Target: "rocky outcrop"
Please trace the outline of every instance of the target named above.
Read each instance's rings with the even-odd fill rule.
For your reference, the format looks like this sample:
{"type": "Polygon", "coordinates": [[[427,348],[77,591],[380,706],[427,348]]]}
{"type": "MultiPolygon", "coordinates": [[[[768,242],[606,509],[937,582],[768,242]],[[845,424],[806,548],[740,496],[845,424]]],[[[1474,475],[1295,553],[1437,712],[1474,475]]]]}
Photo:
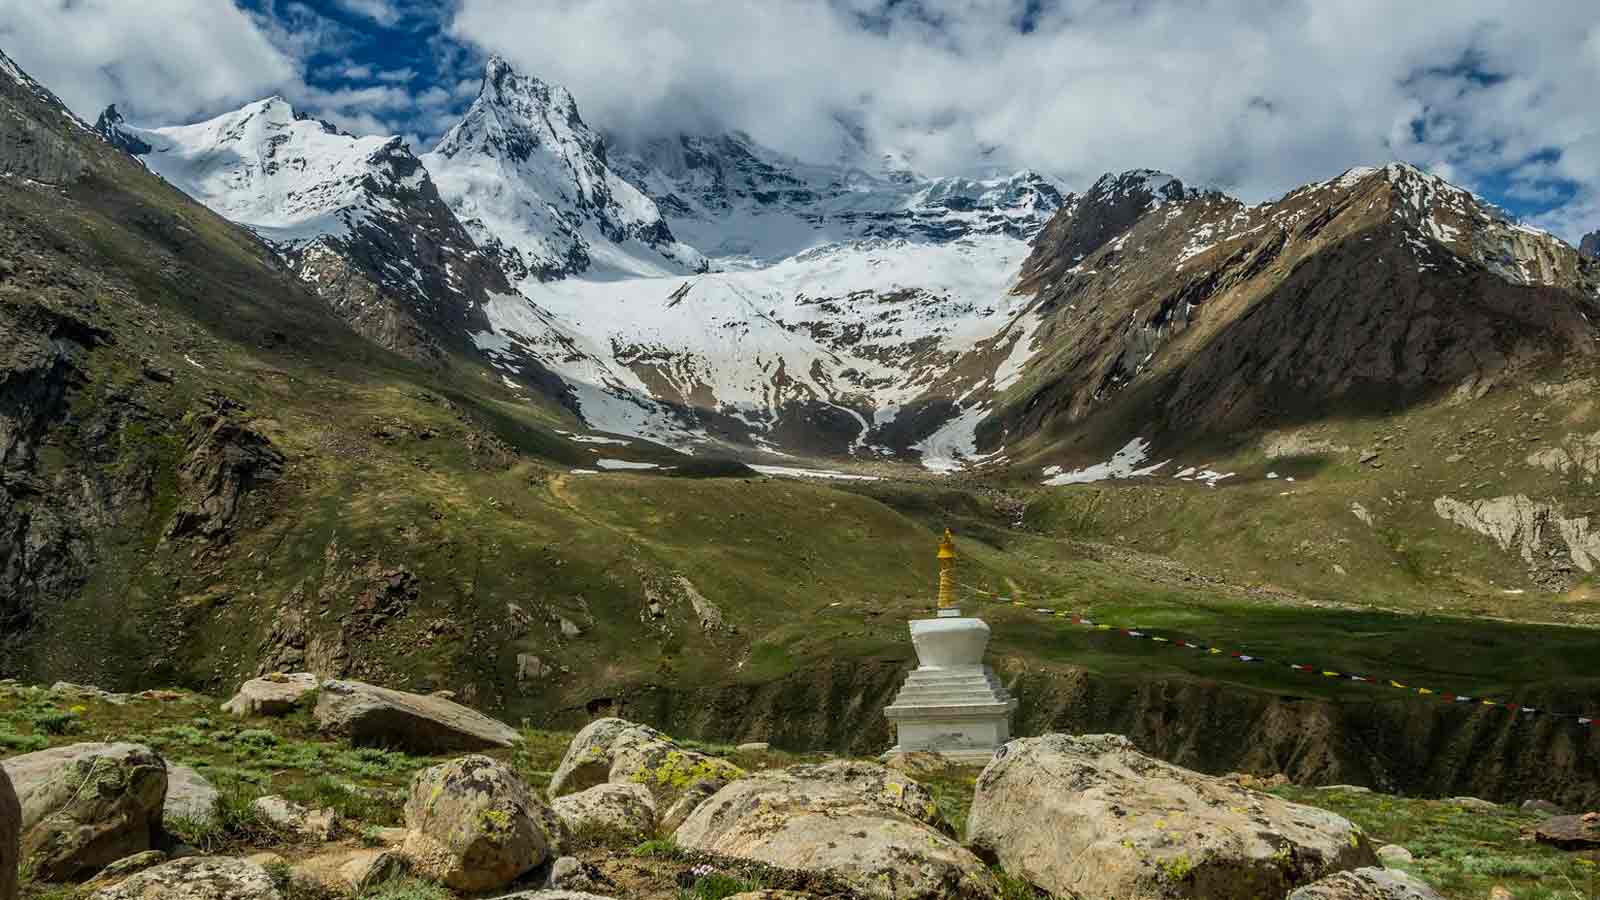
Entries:
{"type": "Polygon", "coordinates": [[[650,790],[658,809],[667,808],[681,795],[694,786],[703,782],[720,786],[743,775],[743,771],[728,761],[684,748],[656,729],[617,718],[603,718],[590,723],[575,736],[551,780],[549,787],[550,796],[557,797],[607,783],[636,783],[650,790]]]}
{"type": "Polygon", "coordinates": [[[635,840],[642,840],[653,835],[656,827],[656,810],[654,798],[648,789],[638,783],[599,785],[554,799],[550,805],[569,833],[578,839],[586,835],[613,835],[630,837],[635,840]]]}
{"type": "Polygon", "coordinates": [[[162,816],[163,826],[170,830],[175,822],[182,821],[207,826],[214,824],[219,820],[217,806],[220,796],[214,786],[196,770],[187,766],[167,764],[167,787],[162,816]]]}
{"type": "Polygon", "coordinates": [[[467,756],[421,771],[414,777],[404,812],[408,832],[402,849],[416,872],[460,891],[484,891],[502,887],[544,862],[551,854],[552,841],[542,824],[550,814],[525,783],[506,766],[484,756],[467,756]]]}
{"type": "Polygon", "coordinates": [[[160,832],[167,781],[165,762],[148,747],[128,743],[85,743],[59,747],[7,759],[2,764],[16,790],[21,808],[21,857],[39,879],[52,882],[81,879],[122,858],[151,849],[160,832]]]}
{"type": "Polygon", "coordinates": [[[205,398],[201,408],[186,419],[188,427],[187,454],[178,471],[185,503],[177,512],[167,530],[168,538],[195,535],[211,541],[222,540],[239,513],[243,497],[259,486],[277,479],[283,467],[284,459],[267,438],[240,421],[241,406],[220,394],[212,393],[205,398]]]}
{"type": "Polygon", "coordinates": [[[1423,881],[1403,872],[1371,867],[1338,873],[1296,890],[1288,896],[1288,900],[1444,900],[1441,896],[1423,881]]]}
{"type": "Polygon", "coordinates": [[[21,829],[21,810],[17,796],[9,778],[4,769],[0,766],[0,900],[17,900],[21,829]]]}
{"type": "Polygon", "coordinates": [[[1578,475],[1590,482],[1600,473],[1600,431],[1589,435],[1575,433],[1564,435],[1560,445],[1537,450],[1527,455],[1526,464],[1561,475],[1578,475]]]}
{"type": "Polygon", "coordinates": [[[1447,496],[1437,498],[1433,505],[1437,515],[1456,524],[1493,539],[1502,550],[1515,552],[1533,569],[1568,573],[1573,566],[1585,573],[1593,573],[1600,564],[1600,529],[1591,529],[1588,516],[1566,518],[1556,504],[1537,502],[1521,494],[1474,501],[1459,501],[1447,496]],[[1566,561],[1559,558],[1560,549],[1565,549],[1566,561]]]}
{"type": "Polygon", "coordinates": [[[1580,254],[1587,257],[1600,259],[1600,230],[1586,233],[1581,239],[1578,249],[1580,254]]]}
{"type": "Polygon", "coordinates": [[[354,681],[328,680],[321,685],[314,716],[322,730],[347,737],[355,744],[395,747],[422,754],[509,747],[521,741],[521,736],[510,726],[447,699],[392,690],[354,681]]]}
{"type": "Polygon", "coordinates": [[[1009,742],[998,752],[979,778],[968,823],[969,841],[992,852],[1006,870],[1052,892],[1070,896],[1205,897],[1209,900],[1251,900],[1283,894],[1334,872],[1376,863],[1373,849],[1359,828],[1337,815],[1248,790],[1228,781],[1184,770],[1142,754],[1120,735],[1073,736],[1055,734],[1009,742]]]}
{"type": "Polygon", "coordinates": [[[225,900],[283,900],[268,872],[259,865],[242,859],[219,857],[190,857],[169,862],[134,875],[116,885],[102,889],[91,895],[90,900],[225,900]]]}
{"type": "Polygon", "coordinates": [[[303,672],[294,674],[272,673],[243,682],[236,694],[222,706],[222,710],[238,717],[265,716],[280,716],[289,713],[301,702],[318,689],[320,679],[315,675],[303,672]]]}
{"type": "Polygon", "coordinates": [[[675,832],[675,841],[682,848],[753,860],[786,868],[837,875],[868,896],[896,900],[947,898],[994,898],[999,887],[981,861],[952,838],[927,789],[880,765],[848,761],[758,773],[733,782],[701,805],[675,832]]]}

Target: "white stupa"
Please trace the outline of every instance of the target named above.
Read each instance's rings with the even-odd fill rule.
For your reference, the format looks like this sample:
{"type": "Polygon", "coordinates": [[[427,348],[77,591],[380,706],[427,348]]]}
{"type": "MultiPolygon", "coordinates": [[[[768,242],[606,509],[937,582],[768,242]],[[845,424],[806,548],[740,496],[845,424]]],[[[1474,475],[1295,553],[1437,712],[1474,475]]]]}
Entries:
{"type": "Polygon", "coordinates": [[[989,626],[980,618],[962,616],[954,597],[954,546],[948,529],[938,551],[941,565],[939,603],[937,618],[912,620],[908,623],[919,663],[884,713],[897,730],[897,744],[888,753],[936,752],[961,761],[986,762],[995,750],[1010,739],[1010,717],[1017,704],[983,660],[990,634],[989,626]]]}

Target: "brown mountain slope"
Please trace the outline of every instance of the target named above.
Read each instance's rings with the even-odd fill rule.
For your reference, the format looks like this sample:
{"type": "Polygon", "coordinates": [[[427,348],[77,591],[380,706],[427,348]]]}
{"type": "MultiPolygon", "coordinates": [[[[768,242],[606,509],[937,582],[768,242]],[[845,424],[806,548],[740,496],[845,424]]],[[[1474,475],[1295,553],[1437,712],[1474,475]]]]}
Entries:
{"type": "Polygon", "coordinates": [[[1471,195],[1409,166],[1396,164],[1301,188],[1272,203],[1249,207],[1219,194],[1176,191],[1157,197],[1136,180],[1104,181],[1073,207],[1062,211],[1037,240],[1017,291],[1038,293],[1051,318],[1036,338],[1046,347],[980,434],[980,447],[1006,434],[1032,436],[1035,446],[1070,434],[1095,436],[1108,445],[1139,435],[1160,439],[1210,439],[1336,413],[1389,411],[1457,388],[1479,392],[1519,371],[1595,352],[1600,267],[1555,238],[1510,223],[1471,195]],[[1148,199],[1121,233],[1105,224],[1129,221],[1128,193],[1148,199]]]}

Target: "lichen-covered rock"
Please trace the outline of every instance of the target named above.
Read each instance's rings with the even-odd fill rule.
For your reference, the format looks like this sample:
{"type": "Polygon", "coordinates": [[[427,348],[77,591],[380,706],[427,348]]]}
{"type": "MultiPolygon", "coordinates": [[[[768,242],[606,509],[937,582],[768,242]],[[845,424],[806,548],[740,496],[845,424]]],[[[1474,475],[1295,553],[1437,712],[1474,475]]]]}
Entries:
{"type": "Polygon", "coordinates": [[[320,679],[315,674],[303,673],[273,673],[249,680],[243,683],[234,697],[222,705],[222,710],[238,717],[286,715],[318,689],[320,679]]]}
{"type": "Polygon", "coordinates": [[[550,854],[551,840],[540,823],[553,816],[535,796],[529,787],[506,766],[485,756],[472,755],[423,770],[414,777],[404,814],[409,831],[403,848],[415,871],[460,891],[481,891],[502,887],[544,862],[550,854]]]}
{"type": "Polygon", "coordinates": [[[173,861],[137,873],[115,885],[101,889],[91,895],[90,900],[283,900],[270,875],[260,865],[241,859],[221,857],[193,857],[173,861]]]}
{"type": "Polygon", "coordinates": [[[168,861],[168,855],[160,850],[149,850],[126,857],[111,864],[100,871],[94,878],[95,883],[109,884],[119,882],[136,873],[164,863],[168,861]]]}
{"type": "Polygon", "coordinates": [[[579,792],[556,798],[550,805],[569,833],[576,837],[601,833],[628,836],[641,840],[652,836],[656,827],[656,810],[654,800],[649,790],[640,784],[624,783],[597,785],[579,792]]]}
{"type": "Polygon", "coordinates": [[[151,849],[155,837],[159,835],[167,785],[165,762],[148,747],[127,743],[79,743],[6,759],[2,764],[16,791],[21,811],[21,858],[40,880],[53,882],[79,880],[90,876],[119,859],[151,849]]]}
{"type": "Polygon", "coordinates": [[[742,776],[744,771],[729,761],[684,748],[654,728],[616,718],[604,718],[591,723],[576,735],[551,780],[548,795],[558,797],[605,783],[637,783],[650,790],[658,808],[665,808],[691,787],[700,782],[709,782],[720,786],[742,776]]]}
{"type": "Polygon", "coordinates": [[[179,820],[206,826],[213,824],[218,820],[217,806],[220,795],[213,785],[192,767],[169,764],[167,770],[167,790],[163,808],[163,825],[170,831],[179,820]]]}
{"type": "Polygon", "coordinates": [[[1335,814],[1254,792],[1224,779],[1201,775],[1141,754],[1127,739],[1116,735],[1071,736],[1055,734],[1012,741],[1001,748],[979,778],[968,823],[969,842],[992,853],[1008,872],[1061,896],[1251,900],[1280,896],[1335,872],[1375,864],[1376,856],[1361,829],[1335,814]]]}
{"type": "Polygon", "coordinates": [[[669,835],[673,834],[701,804],[715,794],[723,786],[721,782],[709,781],[697,782],[686,789],[672,803],[661,817],[659,829],[662,834],[669,835]]]}
{"type": "Polygon", "coordinates": [[[322,682],[314,715],[324,731],[348,737],[353,744],[401,748],[413,753],[428,754],[510,747],[521,741],[521,736],[510,726],[447,699],[408,693],[347,680],[331,680],[322,682]]]}
{"type": "Polygon", "coordinates": [[[728,784],[699,806],[675,832],[675,840],[682,848],[747,859],[805,872],[826,873],[843,879],[868,896],[896,900],[947,898],[993,898],[999,887],[983,863],[953,839],[929,792],[917,783],[882,766],[849,760],[758,773],[728,784]]]}
{"type": "Polygon", "coordinates": [[[0,766],[0,900],[16,900],[18,893],[18,876],[21,829],[21,811],[19,802],[11,782],[4,769],[0,766]]]}
{"type": "Polygon", "coordinates": [[[1338,873],[1296,890],[1288,896],[1288,900],[1444,900],[1430,886],[1418,879],[1403,872],[1371,867],[1338,873]]]}

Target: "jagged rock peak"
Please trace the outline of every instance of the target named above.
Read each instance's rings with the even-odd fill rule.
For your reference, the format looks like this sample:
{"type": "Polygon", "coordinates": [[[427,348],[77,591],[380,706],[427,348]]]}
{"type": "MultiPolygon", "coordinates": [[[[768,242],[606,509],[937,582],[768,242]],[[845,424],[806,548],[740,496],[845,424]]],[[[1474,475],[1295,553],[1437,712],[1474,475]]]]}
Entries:
{"type": "Polygon", "coordinates": [[[1583,236],[1579,245],[1579,253],[1587,257],[1594,258],[1600,258],[1600,230],[1596,230],[1588,233],[1583,236]]]}
{"type": "Polygon", "coordinates": [[[1114,203],[1127,198],[1144,198],[1147,205],[1159,205],[1164,202],[1178,202],[1199,197],[1202,192],[1188,188],[1178,178],[1158,170],[1141,168],[1128,170],[1121,173],[1107,173],[1100,177],[1084,196],[1085,203],[1109,202],[1114,203]]]}

